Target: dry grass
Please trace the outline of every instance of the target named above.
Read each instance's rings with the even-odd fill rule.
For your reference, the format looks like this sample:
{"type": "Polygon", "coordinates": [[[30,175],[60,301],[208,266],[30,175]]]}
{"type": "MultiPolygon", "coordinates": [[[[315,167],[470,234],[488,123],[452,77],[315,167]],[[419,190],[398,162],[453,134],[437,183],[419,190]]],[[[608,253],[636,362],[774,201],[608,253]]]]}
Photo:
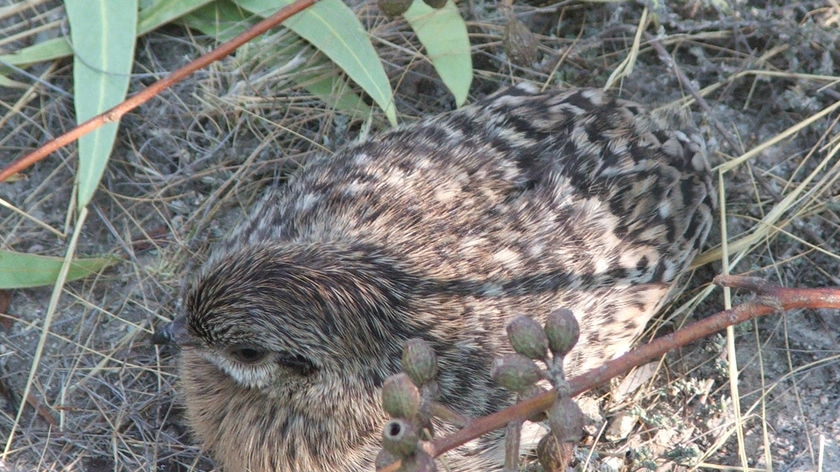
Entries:
{"type": "MultiPolygon", "coordinates": [[[[15,290],[0,322],[0,439],[17,430],[0,470],[142,471],[209,470],[211,465],[192,444],[182,424],[172,352],[148,345],[150,332],[178,312],[180,284],[213,240],[220,239],[265,186],[282,180],[285,172],[315,152],[328,152],[362,134],[369,124],[343,117],[294,86],[290,79],[264,64],[265,56],[252,56],[219,63],[125,117],[116,150],[77,248],[81,255],[115,254],[126,262],[95,276],[63,287],[58,313],[47,331],[42,330],[50,289],[15,290]],[[45,351],[31,385],[30,403],[17,425],[14,421],[38,340],[45,339],[45,351]]],[[[785,285],[816,286],[840,285],[840,177],[837,68],[840,63],[840,11],[834,2],[754,7],[738,4],[725,9],[713,2],[696,0],[647,12],[655,22],[644,30],[655,35],[662,26],[661,44],[691,83],[684,84],[638,31],[643,10],[635,4],[576,3],[557,9],[516,4],[515,12],[535,34],[540,54],[536,64],[512,65],[503,54],[504,14],[489,4],[462,5],[471,28],[476,74],[472,96],[479,97],[510,81],[529,80],[550,85],[601,86],[620,68],[620,93],[641,102],[690,106],[706,133],[720,177],[721,219],[716,246],[703,254],[682,303],[651,326],[646,336],[670,331],[687,320],[714,312],[739,298],[707,285],[714,273],[727,272],[763,276],[785,285]],[[702,113],[687,88],[695,88],[709,108],[702,113]]],[[[670,355],[648,370],[635,390],[602,396],[605,419],[593,412],[592,437],[578,449],[581,469],[622,470],[831,470],[840,460],[840,316],[827,311],[807,311],[769,317],[670,355]],[[638,418],[630,434],[604,437],[610,420],[625,415],[638,418]]],[[[69,147],[31,169],[22,181],[0,185],[0,198],[11,206],[0,210],[0,241],[4,248],[60,256],[66,250],[75,150],[69,147]]],[[[14,74],[21,88],[0,88],[0,154],[4,164],[72,126],[71,73],[67,60],[28,68],[29,76],[14,74]]],[[[452,104],[406,27],[378,15],[373,2],[357,8],[387,63],[404,121],[449,109],[452,104]]],[[[210,41],[173,27],[146,36],[138,47],[133,91],[207,49],[210,41]]],[[[55,1],[40,1],[0,19],[0,48],[11,51],[33,39],[27,33],[61,34],[62,12],[55,1]],[[11,25],[25,17],[31,22],[28,31],[14,30],[11,25]]],[[[380,128],[385,121],[377,115],[371,127],[380,128]]],[[[258,46],[270,53],[270,40],[258,46]]]]}

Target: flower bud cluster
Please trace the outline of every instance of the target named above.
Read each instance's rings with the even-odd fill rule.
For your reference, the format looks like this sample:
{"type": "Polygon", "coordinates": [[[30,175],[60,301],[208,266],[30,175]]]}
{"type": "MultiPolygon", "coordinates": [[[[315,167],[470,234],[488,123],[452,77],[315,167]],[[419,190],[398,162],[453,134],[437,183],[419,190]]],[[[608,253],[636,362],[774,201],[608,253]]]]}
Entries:
{"type": "MultiPolygon", "coordinates": [[[[580,437],[583,425],[582,412],[569,395],[569,388],[563,369],[564,358],[572,349],[577,342],[580,334],[578,322],[570,310],[558,309],[549,314],[543,327],[528,316],[519,316],[507,325],[508,337],[515,353],[503,355],[495,360],[491,372],[493,379],[503,387],[517,393],[520,400],[538,394],[540,390],[537,383],[542,380],[548,380],[556,390],[558,396],[551,408],[547,411],[548,421],[551,431],[538,448],[538,457],[547,470],[554,470],[552,465],[558,462],[557,454],[563,450],[562,444],[577,441],[580,437]],[[540,362],[545,368],[541,367],[536,361],[540,362]]],[[[509,436],[507,441],[519,443],[509,436]]],[[[519,427],[514,434],[519,435],[519,427]]]]}
{"type": "Polygon", "coordinates": [[[526,316],[519,316],[509,323],[507,327],[508,337],[515,353],[502,356],[495,361],[491,373],[494,379],[505,388],[519,393],[523,392],[541,380],[548,379],[555,388],[561,388],[565,380],[563,369],[563,360],[575,345],[579,337],[579,325],[570,310],[558,309],[548,315],[544,326],[540,326],[536,321],[526,316]],[[544,371],[535,361],[541,361],[547,367],[544,371]]]}

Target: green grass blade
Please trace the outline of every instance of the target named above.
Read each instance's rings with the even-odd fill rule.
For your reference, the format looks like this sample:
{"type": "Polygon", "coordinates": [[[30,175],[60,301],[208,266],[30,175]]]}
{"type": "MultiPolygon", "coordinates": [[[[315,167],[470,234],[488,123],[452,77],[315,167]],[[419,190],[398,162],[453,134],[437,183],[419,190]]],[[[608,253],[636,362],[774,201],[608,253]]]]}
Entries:
{"type": "MultiPolygon", "coordinates": [[[[289,19],[284,25],[305,39],[322,52],[337,65],[378,104],[393,125],[397,122],[392,90],[386,74],[366,31],[351,9],[340,0],[321,0],[320,2],[289,19]]],[[[293,0],[237,0],[237,4],[243,8],[261,16],[267,16],[284,6],[291,4],[293,0]]]]}
{"type": "MultiPolygon", "coordinates": [[[[64,261],[64,257],[53,257],[0,250],[0,289],[13,289],[49,285],[55,282],[64,261]]],[[[98,257],[100,258],[77,259],[71,265],[68,274],[67,280],[76,280],[101,270],[118,262],[119,259],[111,257],[98,257]]]]}
{"type": "MultiPolygon", "coordinates": [[[[66,0],[65,4],[71,31],[70,35],[74,51],[74,99],[77,123],[81,123],[121,102],[127,93],[133,59],[138,17],[137,0],[66,0]]],[[[111,152],[119,123],[108,123],[79,139],[79,169],[77,174],[78,192],[77,204],[80,209],[88,204],[101,178],[111,152]]]]}
{"type": "Polygon", "coordinates": [[[467,98],[473,75],[469,38],[466,25],[457,8],[451,0],[442,9],[434,9],[423,2],[416,0],[404,15],[405,19],[413,28],[443,82],[454,96],[458,106],[463,105],[467,98]]]}

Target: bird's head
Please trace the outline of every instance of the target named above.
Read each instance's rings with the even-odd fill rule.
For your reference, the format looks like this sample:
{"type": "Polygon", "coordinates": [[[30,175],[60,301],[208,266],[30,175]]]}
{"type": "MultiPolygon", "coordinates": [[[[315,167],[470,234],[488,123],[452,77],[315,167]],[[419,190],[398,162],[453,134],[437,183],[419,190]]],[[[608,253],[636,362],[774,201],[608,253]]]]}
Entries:
{"type": "Polygon", "coordinates": [[[192,351],[217,367],[242,387],[287,392],[324,379],[354,377],[377,386],[397,369],[401,344],[424,324],[423,315],[414,312],[417,281],[399,268],[395,261],[374,249],[340,245],[263,243],[244,247],[211,261],[188,287],[184,303],[185,313],[161,331],[157,337],[192,351]]]}

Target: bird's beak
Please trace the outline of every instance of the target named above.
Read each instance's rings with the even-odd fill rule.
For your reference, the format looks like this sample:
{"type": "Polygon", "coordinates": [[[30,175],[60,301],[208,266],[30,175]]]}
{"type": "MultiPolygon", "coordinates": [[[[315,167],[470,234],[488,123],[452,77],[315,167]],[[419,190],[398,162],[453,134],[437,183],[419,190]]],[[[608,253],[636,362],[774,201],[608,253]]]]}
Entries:
{"type": "Polygon", "coordinates": [[[152,339],[152,344],[173,344],[180,347],[193,346],[198,345],[197,340],[188,331],[185,316],[179,316],[172,322],[164,326],[153,334],[152,339]]]}

